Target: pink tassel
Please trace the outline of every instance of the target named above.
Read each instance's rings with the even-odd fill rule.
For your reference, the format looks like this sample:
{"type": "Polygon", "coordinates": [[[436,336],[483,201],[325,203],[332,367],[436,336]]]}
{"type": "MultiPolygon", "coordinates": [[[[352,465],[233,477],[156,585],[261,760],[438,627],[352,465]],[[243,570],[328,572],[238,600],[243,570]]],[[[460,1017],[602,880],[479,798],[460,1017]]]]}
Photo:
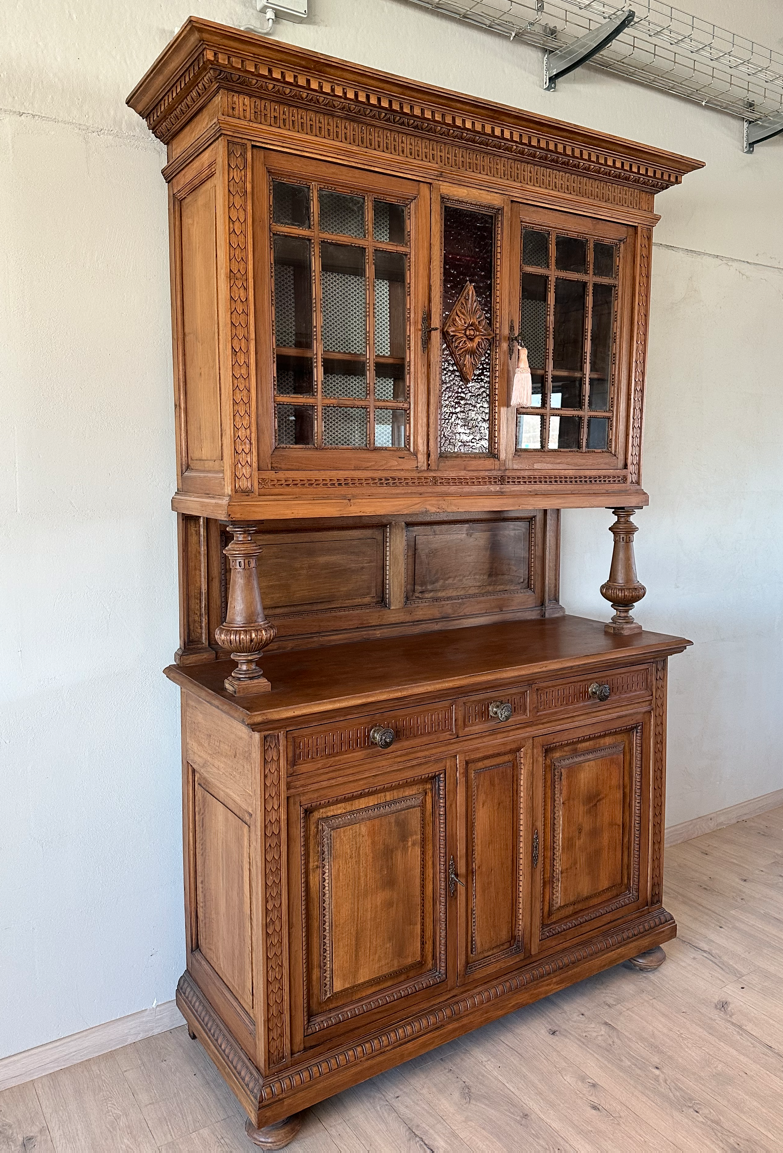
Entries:
{"type": "Polygon", "coordinates": [[[510,408],[528,407],[532,406],[532,379],[529,365],[527,347],[520,343],[517,350],[517,361],[513,379],[512,391],[510,404],[510,408]]]}

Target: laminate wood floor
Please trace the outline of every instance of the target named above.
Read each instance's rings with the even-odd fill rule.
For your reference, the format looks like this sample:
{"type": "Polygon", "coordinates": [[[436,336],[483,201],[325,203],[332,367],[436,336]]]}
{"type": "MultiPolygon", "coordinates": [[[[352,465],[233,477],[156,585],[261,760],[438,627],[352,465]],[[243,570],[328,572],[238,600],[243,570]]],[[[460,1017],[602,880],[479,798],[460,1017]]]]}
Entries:
{"type": "MultiPolygon", "coordinates": [[[[546,1150],[586,1153],[738,1150],[783,1151],[783,812],[783,808],[667,849],[665,903],[679,921],[679,938],[666,946],[669,961],[657,972],[644,975],[619,966],[344,1093],[310,1111],[291,1153],[453,1153],[546,1150]]],[[[0,1093],[0,1152],[5,1153],[148,1153],[250,1153],[241,1110],[203,1052],[181,1027],[0,1093]]]]}

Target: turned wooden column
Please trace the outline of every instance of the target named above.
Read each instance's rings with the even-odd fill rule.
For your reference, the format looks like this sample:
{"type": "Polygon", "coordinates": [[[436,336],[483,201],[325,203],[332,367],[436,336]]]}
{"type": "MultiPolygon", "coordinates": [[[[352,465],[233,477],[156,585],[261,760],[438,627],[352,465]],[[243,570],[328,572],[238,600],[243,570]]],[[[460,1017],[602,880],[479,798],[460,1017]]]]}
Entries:
{"type": "Polygon", "coordinates": [[[631,613],[632,607],[646,595],[646,588],[638,580],[635,563],[633,539],[638,529],[630,519],[635,510],[631,508],[616,508],[611,510],[617,519],[610,529],[614,538],[613,552],[609,578],[600,588],[601,595],[610,602],[615,612],[610,622],[605,624],[605,632],[612,634],[627,635],[642,631],[641,625],[635,621],[631,613]]]}
{"type": "Polygon", "coordinates": [[[231,650],[231,658],[239,665],[224,682],[226,690],[236,695],[255,694],[271,690],[271,685],[257,664],[259,655],[276,637],[276,627],[265,618],[258,578],[257,562],[262,549],[255,538],[256,526],[252,524],[236,524],[227,526],[234,538],[224,551],[229,560],[231,570],[226,619],[215,631],[215,638],[220,646],[231,650]]]}

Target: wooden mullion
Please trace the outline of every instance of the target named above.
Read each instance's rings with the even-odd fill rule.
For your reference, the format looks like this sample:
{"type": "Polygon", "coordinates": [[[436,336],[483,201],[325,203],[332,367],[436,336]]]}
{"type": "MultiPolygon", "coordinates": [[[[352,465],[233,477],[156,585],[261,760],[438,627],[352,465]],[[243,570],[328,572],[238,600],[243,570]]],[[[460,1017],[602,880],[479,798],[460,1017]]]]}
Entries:
{"type": "Polygon", "coordinates": [[[313,327],[313,367],[316,402],[316,426],[314,432],[314,447],[323,448],[323,423],[322,412],[323,390],[323,338],[321,252],[319,227],[320,223],[320,205],[317,186],[313,183],[311,187],[312,202],[311,209],[313,224],[313,306],[314,310],[313,327]]]}
{"type": "Polygon", "coordinates": [[[544,376],[545,376],[541,410],[542,414],[542,447],[544,451],[548,450],[549,440],[549,431],[551,412],[551,397],[553,362],[555,290],[555,229],[549,229],[549,260],[547,294],[546,352],[544,376]]]}
{"type": "Polygon", "coordinates": [[[587,282],[585,314],[585,320],[583,362],[583,396],[582,409],[583,413],[582,428],[580,436],[580,449],[585,452],[587,445],[587,418],[590,384],[590,372],[592,337],[592,293],[593,243],[589,242],[589,262],[590,276],[587,282]]]}

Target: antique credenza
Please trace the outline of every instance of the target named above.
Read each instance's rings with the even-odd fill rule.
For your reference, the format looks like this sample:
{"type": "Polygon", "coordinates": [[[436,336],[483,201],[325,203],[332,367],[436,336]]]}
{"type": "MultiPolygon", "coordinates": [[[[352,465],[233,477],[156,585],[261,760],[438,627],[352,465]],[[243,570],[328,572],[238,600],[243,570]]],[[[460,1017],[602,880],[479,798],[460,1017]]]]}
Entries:
{"type": "Polygon", "coordinates": [[[634,569],[632,511],[647,504],[640,469],[654,195],[701,165],[690,159],[378,72],[198,19],[190,19],[128,99],[167,147],[177,447],[181,646],[167,675],[181,688],[187,969],[177,990],[180,1010],[248,1112],[251,1140],[270,1149],[290,1142],[304,1107],[595,971],[628,960],[653,968],[676,926],[662,904],[667,659],[689,642],[640,630],[630,611],[644,593],[634,569]],[[602,592],[616,612],[608,624],[566,616],[559,602],[559,509],[598,506],[615,510],[612,568],[602,592]]]}

